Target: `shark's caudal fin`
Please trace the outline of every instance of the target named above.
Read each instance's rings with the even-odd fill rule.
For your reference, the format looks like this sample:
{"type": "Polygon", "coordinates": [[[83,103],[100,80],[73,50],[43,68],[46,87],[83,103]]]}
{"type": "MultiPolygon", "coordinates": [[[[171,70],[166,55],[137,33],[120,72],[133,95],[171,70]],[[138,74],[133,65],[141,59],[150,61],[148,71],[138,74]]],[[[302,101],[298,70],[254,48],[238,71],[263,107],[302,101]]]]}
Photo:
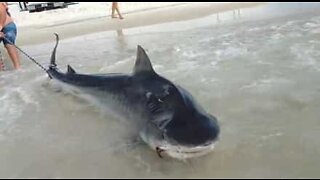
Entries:
{"type": "Polygon", "coordinates": [[[144,49],[139,45],[138,44],[137,51],[137,55],[135,65],[133,71],[134,75],[143,73],[152,74],[156,74],[153,68],[149,58],[146,53],[144,49]]]}
{"type": "Polygon", "coordinates": [[[56,67],[56,62],[55,64],[56,56],[56,49],[58,45],[59,41],[59,37],[57,33],[54,33],[54,34],[56,37],[56,43],[51,55],[50,65],[50,69],[52,67],[56,67]]]}

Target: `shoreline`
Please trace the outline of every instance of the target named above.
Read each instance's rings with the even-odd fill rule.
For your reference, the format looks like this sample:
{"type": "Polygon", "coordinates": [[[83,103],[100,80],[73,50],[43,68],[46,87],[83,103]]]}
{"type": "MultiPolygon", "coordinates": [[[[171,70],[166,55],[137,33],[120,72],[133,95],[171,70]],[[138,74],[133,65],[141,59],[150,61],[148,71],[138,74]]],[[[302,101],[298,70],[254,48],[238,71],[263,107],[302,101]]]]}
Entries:
{"type": "Polygon", "coordinates": [[[171,22],[189,20],[204,17],[213,14],[221,12],[244,8],[248,8],[264,4],[265,3],[183,3],[181,4],[174,4],[170,6],[150,8],[151,9],[144,9],[121,13],[125,16],[123,20],[117,19],[111,19],[109,15],[87,19],[71,21],[62,23],[58,23],[51,25],[35,25],[34,27],[26,26],[18,27],[17,44],[19,46],[39,44],[53,41],[52,34],[56,32],[61,35],[61,39],[65,39],[98,32],[109,31],[115,31],[121,29],[126,29],[147,26],[171,22]]]}

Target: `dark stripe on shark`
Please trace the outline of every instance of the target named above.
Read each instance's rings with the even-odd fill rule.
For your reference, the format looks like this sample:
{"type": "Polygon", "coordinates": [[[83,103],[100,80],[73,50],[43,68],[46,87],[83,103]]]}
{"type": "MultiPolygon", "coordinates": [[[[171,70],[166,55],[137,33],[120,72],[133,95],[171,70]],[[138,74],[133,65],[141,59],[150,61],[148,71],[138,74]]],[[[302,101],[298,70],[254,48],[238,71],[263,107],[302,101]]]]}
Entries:
{"type": "Polygon", "coordinates": [[[130,79],[130,77],[126,75],[118,74],[110,75],[106,76],[98,75],[90,75],[71,73],[62,73],[57,70],[58,69],[52,68],[47,72],[49,72],[51,76],[63,82],[74,85],[85,87],[93,87],[97,86],[112,89],[117,89],[122,87],[126,85],[130,79]]]}

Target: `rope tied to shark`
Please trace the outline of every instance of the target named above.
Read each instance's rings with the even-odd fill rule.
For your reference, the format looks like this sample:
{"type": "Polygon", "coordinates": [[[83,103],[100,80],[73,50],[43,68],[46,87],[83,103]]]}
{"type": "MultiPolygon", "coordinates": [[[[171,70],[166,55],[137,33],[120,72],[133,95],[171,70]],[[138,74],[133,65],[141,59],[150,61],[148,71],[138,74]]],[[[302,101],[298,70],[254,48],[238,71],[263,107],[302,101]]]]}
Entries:
{"type": "MultiPolygon", "coordinates": [[[[47,73],[48,70],[38,62],[32,57],[22,50],[21,48],[14,44],[14,43],[4,36],[3,39],[5,39],[7,41],[16,48],[27,57],[33,62],[37,65],[43,70],[47,73]]],[[[56,38],[58,38],[58,36],[55,32],[56,38]]]]}

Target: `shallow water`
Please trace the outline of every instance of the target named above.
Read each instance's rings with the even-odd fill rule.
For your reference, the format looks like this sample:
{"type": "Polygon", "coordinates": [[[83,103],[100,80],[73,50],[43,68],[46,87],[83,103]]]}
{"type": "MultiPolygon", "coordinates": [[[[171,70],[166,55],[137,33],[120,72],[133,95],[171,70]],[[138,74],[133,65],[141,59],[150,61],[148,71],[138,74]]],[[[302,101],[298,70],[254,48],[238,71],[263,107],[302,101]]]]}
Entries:
{"type": "MultiPolygon", "coordinates": [[[[84,73],[98,73],[115,72],[130,73],[134,62],[137,43],[143,46],[147,51],[156,71],[167,78],[189,90],[205,109],[217,117],[221,126],[221,136],[214,152],[203,157],[183,162],[167,158],[161,159],[147,146],[136,138],[130,122],[115,118],[101,109],[65,92],[58,91],[50,86],[48,76],[23,56],[23,69],[16,72],[12,71],[0,72],[0,178],[73,178],[136,177],[187,178],[312,178],[319,177],[320,155],[320,126],[319,122],[320,88],[320,35],[320,4],[283,3],[281,4],[269,4],[253,8],[216,14],[200,19],[108,32],[98,33],[61,41],[58,48],[57,63],[61,69],[66,69],[66,64],[71,64],[76,71],[84,73]]],[[[52,43],[21,47],[43,64],[48,66],[50,54],[54,43],[54,36],[52,43]]]]}

